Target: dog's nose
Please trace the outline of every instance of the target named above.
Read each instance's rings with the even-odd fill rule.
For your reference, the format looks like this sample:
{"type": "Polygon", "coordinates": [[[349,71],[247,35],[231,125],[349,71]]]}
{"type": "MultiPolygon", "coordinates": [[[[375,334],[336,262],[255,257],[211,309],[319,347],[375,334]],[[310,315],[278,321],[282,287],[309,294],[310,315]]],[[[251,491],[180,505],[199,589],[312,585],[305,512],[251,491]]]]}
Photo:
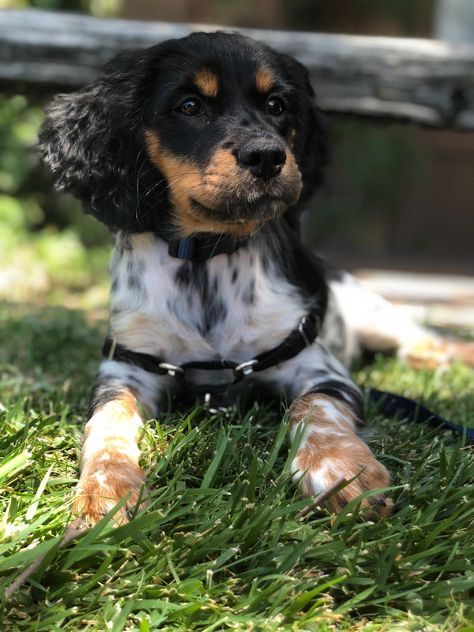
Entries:
{"type": "Polygon", "coordinates": [[[249,169],[251,173],[257,177],[267,180],[279,174],[281,171],[286,159],[286,155],[283,146],[279,143],[273,140],[265,139],[253,140],[247,143],[237,151],[236,155],[238,164],[243,168],[249,169]]]}

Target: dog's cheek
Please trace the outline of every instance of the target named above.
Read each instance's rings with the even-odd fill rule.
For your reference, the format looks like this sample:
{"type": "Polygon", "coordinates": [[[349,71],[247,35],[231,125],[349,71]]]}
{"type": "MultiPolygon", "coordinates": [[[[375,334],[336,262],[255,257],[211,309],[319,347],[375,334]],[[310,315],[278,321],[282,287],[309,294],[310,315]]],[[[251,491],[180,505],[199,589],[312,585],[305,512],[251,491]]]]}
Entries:
{"type": "Polygon", "coordinates": [[[163,149],[158,135],[155,131],[147,130],[145,133],[145,140],[148,153],[151,161],[166,179],[167,183],[167,191],[170,199],[176,211],[182,216],[183,220],[192,213],[189,192],[191,191],[197,196],[199,196],[199,192],[203,187],[202,176],[198,167],[189,162],[180,159],[173,155],[165,149],[163,149]]]}
{"type": "Polygon", "coordinates": [[[301,193],[303,185],[301,171],[298,165],[291,147],[288,147],[286,151],[286,161],[281,173],[281,177],[284,181],[286,192],[285,196],[287,205],[291,206],[297,203],[301,193]]]}

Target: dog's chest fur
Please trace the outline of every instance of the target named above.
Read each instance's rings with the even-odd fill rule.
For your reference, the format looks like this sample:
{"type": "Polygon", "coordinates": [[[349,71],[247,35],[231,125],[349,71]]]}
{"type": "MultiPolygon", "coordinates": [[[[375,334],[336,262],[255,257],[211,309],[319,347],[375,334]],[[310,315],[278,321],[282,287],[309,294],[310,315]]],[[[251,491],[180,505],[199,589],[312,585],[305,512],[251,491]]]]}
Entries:
{"type": "Polygon", "coordinates": [[[265,253],[261,243],[257,239],[231,255],[219,255],[201,263],[184,261],[169,256],[167,244],[149,232],[124,238],[118,234],[111,262],[112,287],[111,300],[111,334],[122,344],[134,350],[153,354],[173,364],[194,360],[221,359],[244,361],[279,344],[297,325],[300,319],[308,311],[308,301],[301,289],[291,283],[265,253]]]}

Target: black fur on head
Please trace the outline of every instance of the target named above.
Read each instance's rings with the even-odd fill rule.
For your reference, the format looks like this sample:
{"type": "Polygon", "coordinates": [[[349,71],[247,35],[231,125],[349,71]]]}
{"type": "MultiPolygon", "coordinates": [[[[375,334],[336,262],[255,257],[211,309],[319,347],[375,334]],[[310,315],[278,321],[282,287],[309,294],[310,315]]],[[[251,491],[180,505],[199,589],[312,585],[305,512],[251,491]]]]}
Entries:
{"type": "MultiPolygon", "coordinates": [[[[151,129],[165,155],[201,170],[222,147],[235,147],[228,152],[237,155],[240,136],[249,135],[275,138],[290,147],[301,175],[302,186],[299,198],[286,209],[292,215],[309,197],[320,182],[327,157],[326,136],[324,118],[314,103],[314,95],[306,69],[295,60],[243,36],[220,33],[196,33],[180,40],[171,40],[150,48],[126,52],[115,58],[105,66],[103,75],[95,82],[74,93],[58,95],[46,110],[46,118],[40,133],[39,150],[54,175],[59,188],[76,196],[90,212],[114,231],[140,232],[157,229],[159,225],[172,220],[174,202],[170,193],[172,184],[160,170],[160,163],[152,159],[146,138],[151,129]],[[181,105],[193,79],[202,69],[216,76],[218,95],[202,99],[206,105],[198,117],[183,116],[181,105]],[[283,90],[288,110],[277,119],[264,110],[267,97],[257,94],[254,87],[257,68],[267,68],[276,81],[275,90],[283,90]]],[[[257,207],[254,201],[247,210],[250,214],[257,207]]]]}

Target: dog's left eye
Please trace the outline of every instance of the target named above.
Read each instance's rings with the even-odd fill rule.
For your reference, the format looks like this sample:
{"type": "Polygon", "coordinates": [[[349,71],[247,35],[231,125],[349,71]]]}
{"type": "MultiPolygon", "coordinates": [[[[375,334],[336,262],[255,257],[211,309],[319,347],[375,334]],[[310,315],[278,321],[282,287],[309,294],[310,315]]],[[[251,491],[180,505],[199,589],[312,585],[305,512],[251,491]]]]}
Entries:
{"type": "Polygon", "coordinates": [[[266,102],[266,108],[268,113],[273,116],[280,116],[284,112],[286,108],[285,103],[282,98],[275,96],[270,96],[266,102]]]}
{"type": "Polygon", "coordinates": [[[190,98],[185,101],[178,107],[178,111],[183,114],[187,116],[193,116],[198,115],[202,108],[201,102],[195,98],[190,98]]]}

